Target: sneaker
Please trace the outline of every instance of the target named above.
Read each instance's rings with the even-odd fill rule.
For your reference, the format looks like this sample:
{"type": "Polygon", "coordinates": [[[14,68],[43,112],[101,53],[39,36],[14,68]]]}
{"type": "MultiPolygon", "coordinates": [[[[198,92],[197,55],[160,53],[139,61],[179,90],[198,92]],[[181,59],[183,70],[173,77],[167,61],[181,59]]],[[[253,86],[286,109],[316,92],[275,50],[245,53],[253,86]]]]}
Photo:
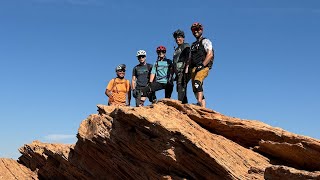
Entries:
{"type": "Polygon", "coordinates": [[[197,102],[198,103],[192,103],[193,105],[200,106],[201,108],[201,103],[197,102]]]}

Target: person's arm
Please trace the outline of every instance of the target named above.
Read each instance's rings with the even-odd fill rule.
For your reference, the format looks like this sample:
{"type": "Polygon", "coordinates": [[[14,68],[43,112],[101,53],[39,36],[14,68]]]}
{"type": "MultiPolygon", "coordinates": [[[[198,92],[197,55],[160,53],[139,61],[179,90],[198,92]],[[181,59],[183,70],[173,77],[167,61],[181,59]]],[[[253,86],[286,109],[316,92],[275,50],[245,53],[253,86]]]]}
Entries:
{"type": "Polygon", "coordinates": [[[204,67],[205,66],[212,60],[213,60],[214,55],[213,52],[212,44],[210,40],[208,39],[204,39],[202,42],[205,49],[207,53],[207,54],[203,62],[204,67]]]}
{"type": "Polygon", "coordinates": [[[153,82],[154,78],[155,78],[155,74],[150,74],[150,76],[149,83],[153,82]]]}
{"type": "Polygon", "coordinates": [[[187,57],[185,68],[185,73],[188,73],[189,72],[189,68],[191,61],[191,55],[190,46],[186,48],[187,53],[186,54],[186,59],[187,57]]]}
{"type": "Polygon", "coordinates": [[[110,97],[109,98],[109,101],[113,101],[112,90],[112,79],[108,84],[105,91],[106,96],[110,97]]]}
{"type": "Polygon", "coordinates": [[[212,50],[208,50],[207,54],[203,62],[203,65],[206,66],[213,58],[213,50],[211,49],[212,50]]]}
{"type": "Polygon", "coordinates": [[[112,94],[113,93],[109,90],[107,88],[105,92],[106,96],[110,97],[112,94]]]}
{"type": "Polygon", "coordinates": [[[136,79],[137,81],[136,76],[136,67],[134,67],[132,71],[132,77],[131,86],[132,90],[134,90],[136,86],[136,79]]]}
{"type": "Polygon", "coordinates": [[[156,72],[156,65],[157,61],[153,66],[151,70],[149,81],[149,83],[152,83],[154,80],[156,72]]]}
{"type": "MultiPolygon", "coordinates": [[[[128,102],[127,105],[130,106],[131,98],[131,87],[129,85],[129,89],[127,94],[128,98],[128,102]]],[[[129,84],[129,83],[128,82],[128,84],[129,84]]]]}
{"type": "Polygon", "coordinates": [[[136,87],[136,79],[137,81],[136,76],[132,76],[132,80],[131,85],[133,91],[136,87]]]}
{"type": "MultiPolygon", "coordinates": [[[[174,75],[174,71],[173,64],[171,63],[169,71],[170,75],[170,83],[173,84],[174,78],[173,80],[174,75]]],[[[170,61],[171,61],[171,60],[170,59],[170,61]]]]}

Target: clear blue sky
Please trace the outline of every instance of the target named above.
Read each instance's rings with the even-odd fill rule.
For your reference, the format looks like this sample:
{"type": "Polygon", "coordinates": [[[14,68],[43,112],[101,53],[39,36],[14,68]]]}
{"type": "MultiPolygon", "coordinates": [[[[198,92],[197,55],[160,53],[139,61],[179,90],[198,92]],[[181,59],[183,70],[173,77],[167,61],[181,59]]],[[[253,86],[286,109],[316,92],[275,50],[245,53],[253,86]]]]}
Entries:
{"type": "MultiPolygon", "coordinates": [[[[106,104],[107,100],[104,91],[108,81],[115,76],[114,68],[117,64],[124,63],[129,67],[125,78],[131,79],[131,70],[138,62],[135,56],[137,50],[142,49],[147,50],[147,61],[152,64],[156,58],[155,48],[159,45],[165,45],[168,50],[167,57],[172,58],[174,43],[172,32],[179,28],[186,32],[186,41],[192,43],[194,39],[189,28],[193,22],[198,21],[204,25],[204,35],[213,42],[215,49],[215,64],[205,82],[205,94],[208,107],[224,114],[245,119],[259,120],[295,133],[320,138],[319,108],[320,104],[320,61],[319,57],[320,47],[320,2],[316,0],[241,0],[176,1],[86,0],[1,0],[0,5],[0,114],[1,121],[0,132],[0,157],[18,158],[19,154],[17,149],[24,144],[37,140],[48,142],[74,143],[80,122],[97,110],[96,104],[106,104]]],[[[189,100],[195,102],[189,85],[189,100]]],[[[159,91],[158,96],[163,97],[164,91],[159,91]]],[[[174,92],[173,98],[178,98],[174,92]]]]}

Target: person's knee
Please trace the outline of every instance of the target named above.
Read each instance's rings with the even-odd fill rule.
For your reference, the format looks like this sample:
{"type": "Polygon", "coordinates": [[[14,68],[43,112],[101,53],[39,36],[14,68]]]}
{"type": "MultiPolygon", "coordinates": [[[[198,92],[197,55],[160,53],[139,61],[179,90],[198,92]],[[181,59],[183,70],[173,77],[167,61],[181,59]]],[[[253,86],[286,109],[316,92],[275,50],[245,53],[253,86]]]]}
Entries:
{"type": "Polygon", "coordinates": [[[202,82],[198,80],[195,80],[193,85],[194,87],[193,88],[194,92],[202,92],[203,91],[202,82]]]}
{"type": "Polygon", "coordinates": [[[150,86],[145,86],[147,87],[144,87],[140,90],[142,94],[143,95],[140,95],[145,97],[149,95],[152,91],[152,90],[150,86]]]}
{"type": "Polygon", "coordinates": [[[176,88],[177,92],[181,91],[182,88],[184,88],[183,84],[179,83],[178,85],[178,82],[176,88]]]}

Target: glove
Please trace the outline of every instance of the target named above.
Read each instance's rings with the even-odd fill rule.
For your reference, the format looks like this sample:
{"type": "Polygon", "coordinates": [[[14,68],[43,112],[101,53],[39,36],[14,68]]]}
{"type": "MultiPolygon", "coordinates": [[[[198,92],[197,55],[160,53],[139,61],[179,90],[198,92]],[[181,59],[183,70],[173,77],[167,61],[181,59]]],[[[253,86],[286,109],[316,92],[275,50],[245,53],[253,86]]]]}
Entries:
{"type": "Polygon", "coordinates": [[[132,92],[133,97],[136,98],[137,98],[138,93],[136,89],[133,89],[132,92]]]}
{"type": "Polygon", "coordinates": [[[196,67],[195,71],[196,73],[200,71],[206,67],[202,64],[204,63],[202,63],[196,67]]]}

